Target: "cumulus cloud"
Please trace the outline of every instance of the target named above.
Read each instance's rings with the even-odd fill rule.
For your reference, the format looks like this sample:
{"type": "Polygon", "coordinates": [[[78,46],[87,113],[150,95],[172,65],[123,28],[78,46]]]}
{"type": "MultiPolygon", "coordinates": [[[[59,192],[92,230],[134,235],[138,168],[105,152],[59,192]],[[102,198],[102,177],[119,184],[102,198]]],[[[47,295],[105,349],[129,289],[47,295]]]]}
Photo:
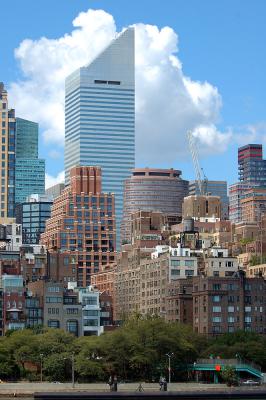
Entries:
{"type": "MultiPolygon", "coordinates": [[[[155,26],[139,23],[135,25],[136,31],[136,158],[138,164],[155,165],[161,163],[172,164],[186,153],[187,145],[186,132],[191,129],[200,147],[212,152],[224,150],[228,144],[231,132],[222,133],[214,126],[218,122],[222,102],[217,88],[207,82],[193,81],[193,77],[186,76],[178,56],[178,35],[169,27],[159,28],[155,26]]],[[[66,76],[76,69],[90,62],[117,34],[114,18],[103,10],[89,10],[79,14],[73,21],[74,30],[60,38],[52,39],[43,38],[34,41],[29,39],[24,40],[16,50],[15,54],[25,78],[10,85],[11,102],[16,105],[18,115],[38,121],[45,141],[60,146],[64,143],[64,81],[66,76]]]]}
{"type": "Polygon", "coordinates": [[[245,125],[235,129],[234,134],[234,141],[239,145],[244,145],[247,143],[261,143],[266,144],[266,122],[258,122],[260,123],[245,125]]]}
{"type": "Polygon", "coordinates": [[[46,173],[45,176],[45,188],[47,189],[56,184],[60,183],[64,183],[65,175],[64,171],[60,171],[55,177],[50,175],[46,173]]]}

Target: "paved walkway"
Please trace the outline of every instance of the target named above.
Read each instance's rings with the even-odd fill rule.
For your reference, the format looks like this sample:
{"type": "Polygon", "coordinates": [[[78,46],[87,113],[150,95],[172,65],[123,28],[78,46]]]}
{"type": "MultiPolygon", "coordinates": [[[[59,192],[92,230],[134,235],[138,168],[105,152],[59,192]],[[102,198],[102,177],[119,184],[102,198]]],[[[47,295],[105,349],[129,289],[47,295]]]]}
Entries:
{"type": "MultiPolygon", "coordinates": [[[[74,390],[71,383],[55,383],[39,382],[35,383],[23,382],[18,383],[4,383],[0,384],[0,396],[10,395],[14,396],[14,394],[17,396],[23,395],[24,396],[28,396],[32,395],[36,392],[46,392],[77,391],[105,392],[109,391],[109,386],[105,383],[76,384],[74,390]]],[[[168,384],[168,390],[175,391],[189,391],[219,390],[226,388],[226,386],[222,384],[208,384],[186,383],[170,383],[170,388],[168,384]]],[[[132,392],[138,390],[139,382],[134,383],[122,383],[118,384],[118,391],[128,391],[132,392]]],[[[143,391],[159,391],[159,383],[142,383],[143,391]]]]}

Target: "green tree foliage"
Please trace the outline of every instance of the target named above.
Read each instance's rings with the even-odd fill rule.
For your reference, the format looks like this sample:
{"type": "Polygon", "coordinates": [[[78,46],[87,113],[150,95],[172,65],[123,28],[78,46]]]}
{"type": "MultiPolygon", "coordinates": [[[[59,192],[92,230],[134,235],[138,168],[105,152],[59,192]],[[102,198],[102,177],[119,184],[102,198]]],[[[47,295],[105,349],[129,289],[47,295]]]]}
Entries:
{"type": "Polygon", "coordinates": [[[220,374],[225,383],[229,386],[235,385],[236,384],[238,379],[237,378],[237,374],[235,368],[232,366],[225,366],[222,370],[220,374]]]}
{"type": "Polygon", "coordinates": [[[75,379],[81,382],[107,381],[110,374],[117,374],[119,379],[134,380],[158,380],[161,374],[168,375],[168,360],[167,353],[173,353],[171,360],[172,380],[180,378],[180,372],[186,365],[194,362],[199,356],[208,358],[210,354],[224,358],[235,358],[236,354],[240,357],[256,362],[266,369],[266,338],[252,333],[244,332],[223,335],[217,338],[208,339],[193,332],[190,326],[177,323],[166,323],[162,318],[151,316],[143,317],[137,315],[125,321],[122,327],[97,337],[93,336],[77,338],[70,334],[57,329],[39,329],[33,330],[27,329],[20,331],[9,332],[8,336],[0,338],[0,379],[6,380],[23,377],[30,379],[40,378],[40,370],[41,358],[43,363],[43,379],[54,381],[71,381],[71,371],[72,367],[71,358],[74,352],[75,379]],[[27,369],[29,365],[35,366],[35,373],[27,369]]]}
{"type": "Polygon", "coordinates": [[[202,357],[208,357],[211,353],[222,358],[233,358],[237,357],[242,360],[246,359],[254,362],[261,366],[263,370],[266,370],[266,339],[265,335],[259,335],[255,333],[251,332],[237,331],[238,332],[225,334],[217,338],[209,341],[209,345],[202,353],[202,357]]]}
{"type": "Polygon", "coordinates": [[[252,255],[250,261],[250,266],[260,265],[262,261],[262,264],[265,264],[266,262],[266,257],[264,254],[261,260],[261,256],[256,255],[252,255]]]}

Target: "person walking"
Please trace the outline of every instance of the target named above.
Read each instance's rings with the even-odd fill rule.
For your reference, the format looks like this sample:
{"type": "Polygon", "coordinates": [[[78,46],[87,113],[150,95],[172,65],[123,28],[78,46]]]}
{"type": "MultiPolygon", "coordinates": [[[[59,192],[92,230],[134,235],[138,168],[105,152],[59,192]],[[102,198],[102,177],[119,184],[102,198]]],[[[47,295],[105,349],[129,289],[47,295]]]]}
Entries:
{"type": "Polygon", "coordinates": [[[110,391],[113,391],[113,386],[114,380],[113,382],[113,377],[111,374],[108,380],[108,384],[110,388],[110,391]]]}
{"type": "Polygon", "coordinates": [[[113,382],[113,391],[117,392],[118,388],[118,380],[116,375],[114,375],[113,382]]]}
{"type": "Polygon", "coordinates": [[[164,377],[160,376],[159,383],[160,387],[160,391],[164,390],[163,389],[163,378],[164,377]]]}

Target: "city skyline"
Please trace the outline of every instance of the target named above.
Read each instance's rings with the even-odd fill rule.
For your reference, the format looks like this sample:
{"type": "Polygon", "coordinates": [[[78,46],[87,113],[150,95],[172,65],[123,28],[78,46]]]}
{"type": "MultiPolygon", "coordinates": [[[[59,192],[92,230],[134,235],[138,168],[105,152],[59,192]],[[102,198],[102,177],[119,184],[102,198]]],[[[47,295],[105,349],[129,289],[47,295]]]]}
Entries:
{"type": "MultiPolygon", "coordinates": [[[[56,28],[53,23],[46,25],[33,23],[31,31],[17,28],[15,41],[13,36],[3,50],[4,59],[0,71],[8,90],[11,88],[12,103],[22,118],[29,118],[29,112],[33,114],[30,119],[39,123],[41,132],[40,148],[40,156],[47,159],[47,171],[50,176],[58,175],[63,169],[63,147],[51,140],[57,135],[51,128],[51,121],[54,120],[54,128],[61,123],[61,109],[62,87],[61,83],[67,74],[87,63],[124,27],[142,21],[137,26],[137,39],[142,38],[143,46],[137,45],[137,87],[136,111],[137,125],[136,133],[137,137],[136,167],[145,166],[167,168],[171,167],[183,170],[183,178],[193,180],[195,177],[185,138],[187,120],[184,105],[191,111],[191,104],[195,108],[191,94],[194,89],[194,96],[201,95],[203,110],[196,104],[196,114],[192,113],[191,117],[200,116],[196,120],[196,126],[200,121],[204,124],[197,132],[201,137],[206,148],[205,154],[200,153],[201,163],[209,180],[227,180],[230,184],[237,180],[234,166],[237,166],[236,147],[248,143],[263,143],[265,128],[262,110],[265,104],[261,89],[263,76],[262,72],[265,61],[260,52],[262,33],[261,18],[266,5],[258,1],[255,7],[248,3],[241,7],[237,4],[230,5],[231,13],[229,17],[226,12],[230,3],[213,7],[207,0],[199,9],[194,1],[190,1],[188,5],[171,3],[168,10],[163,9],[156,1],[149,17],[147,11],[150,6],[137,4],[130,15],[122,7],[118,10],[115,6],[104,1],[77,1],[74,7],[66,6],[63,21],[56,28]],[[47,61],[44,68],[38,60],[38,54],[52,44],[51,56],[47,55],[47,61]],[[72,54],[67,46],[63,54],[60,45],[64,38],[71,42],[76,51],[72,54]],[[32,109],[28,108],[29,88],[34,89],[38,83],[38,92],[34,91],[34,100],[32,109]],[[247,25],[247,17],[257,12],[257,25],[253,22],[247,31],[242,28],[247,25]],[[191,13],[191,18],[197,33],[196,37],[187,28],[189,9],[191,13]],[[173,87],[172,83],[176,84],[176,89],[184,88],[183,99],[172,93],[169,87],[173,87]],[[177,124],[176,147],[172,127],[177,117],[183,127],[177,124]],[[210,52],[209,62],[198,61],[201,50],[205,56],[210,52]],[[162,123],[167,123],[164,130],[159,126],[157,114],[159,105],[162,123]],[[252,65],[256,65],[256,75],[247,79],[247,71],[253,69],[252,65]],[[46,92],[47,85],[53,81],[55,92],[46,92]],[[36,114],[36,107],[43,103],[43,114],[36,114]],[[88,7],[102,8],[105,12],[93,11],[87,12],[88,7]],[[61,65],[55,57],[54,65],[51,58],[57,53],[62,59],[61,65]],[[144,107],[147,116],[146,120],[142,117],[140,105],[144,107]],[[232,45],[225,46],[230,33],[233,41],[232,45]],[[237,62],[241,65],[242,74],[236,74],[237,62]],[[175,60],[176,68],[168,63],[170,57],[175,60]],[[212,23],[218,15],[221,19],[219,24],[212,23]],[[242,42],[249,46],[249,58],[245,52],[246,48],[242,42]],[[17,65],[12,54],[16,47],[17,65]],[[75,48],[78,36],[82,45],[75,48]],[[71,33],[71,22],[75,17],[74,28],[71,33]],[[198,20],[208,22],[204,28],[198,20]],[[20,109],[23,100],[27,109],[20,109]],[[219,168],[210,168],[214,161],[219,168]],[[222,30],[226,20],[227,33],[222,30]],[[152,138],[151,144],[147,147],[147,140],[152,138]],[[226,35],[223,41],[221,36],[222,31],[226,35]],[[230,60],[230,71],[226,60],[230,60]],[[151,154],[157,159],[152,162],[151,154]],[[51,66],[49,80],[47,73],[51,66]],[[52,93],[57,96],[51,100],[52,93]],[[23,41],[26,37],[33,40],[23,41]],[[155,96],[159,90],[161,96],[155,96]],[[74,60],[71,64],[69,55],[74,60]],[[170,100],[168,105],[165,96],[170,100]],[[143,88],[139,87],[142,80],[143,88]],[[149,127],[147,120],[152,122],[149,127]],[[91,22],[94,16],[95,24],[91,22]],[[235,45],[238,51],[234,53],[235,45]],[[184,99],[189,98],[188,104],[184,99]],[[199,18],[194,15],[198,12],[199,18]]],[[[54,8],[55,15],[59,12],[58,5],[54,8]]],[[[33,6],[31,12],[34,16],[37,11],[33,6]]],[[[49,16],[44,13],[44,20],[49,16]]],[[[4,6],[3,15],[6,11],[4,6]]]]}

